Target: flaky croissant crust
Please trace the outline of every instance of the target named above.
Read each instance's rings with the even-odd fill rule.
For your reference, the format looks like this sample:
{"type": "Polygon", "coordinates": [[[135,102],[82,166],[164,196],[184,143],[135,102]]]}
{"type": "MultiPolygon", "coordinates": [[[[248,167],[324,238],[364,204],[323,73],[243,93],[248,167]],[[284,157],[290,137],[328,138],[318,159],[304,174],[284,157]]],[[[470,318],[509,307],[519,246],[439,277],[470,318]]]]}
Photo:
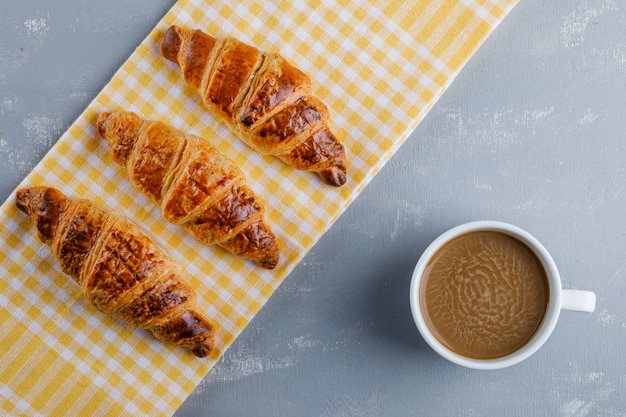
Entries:
{"type": "Polygon", "coordinates": [[[103,112],[98,119],[97,125],[100,135],[107,140],[113,159],[128,170],[131,183],[161,208],[164,219],[187,230],[200,241],[206,244],[217,244],[239,257],[250,259],[267,269],[275,268],[279,259],[279,251],[276,238],[264,219],[264,205],[247,184],[245,176],[238,166],[205,140],[185,133],[161,122],[144,120],[133,112],[117,111],[112,113],[103,112]]]}
{"type": "Polygon", "coordinates": [[[82,289],[86,300],[104,313],[114,315],[132,327],[150,330],[157,339],[187,347],[198,357],[205,357],[213,350],[214,326],[198,307],[195,292],[183,277],[181,267],[169,257],[128,219],[94,204],[88,200],[67,198],[56,188],[39,186],[19,189],[16,196],[16,206],[31,217],[41,241],[51,246],[52,251],[59,261],[63,272],[71,276],[82,289]]]}
{"type": "Polygon", "coordinates": [[[216,39],[199,30],[190,30],[174,25],[165,32],[160,45],[162,56],[180,65],[185,81],[198,91],[205,106],[251,147],[263,154],[276,156],[296,169],[317,172],[326,183],[336,186],[344,185],[347,178],[347,165],[344,147],[328,127],[329,113],[324,103],[312,94],[312,86],[309,77],[276,53],[262,52],[233,38],[216,39]]]}

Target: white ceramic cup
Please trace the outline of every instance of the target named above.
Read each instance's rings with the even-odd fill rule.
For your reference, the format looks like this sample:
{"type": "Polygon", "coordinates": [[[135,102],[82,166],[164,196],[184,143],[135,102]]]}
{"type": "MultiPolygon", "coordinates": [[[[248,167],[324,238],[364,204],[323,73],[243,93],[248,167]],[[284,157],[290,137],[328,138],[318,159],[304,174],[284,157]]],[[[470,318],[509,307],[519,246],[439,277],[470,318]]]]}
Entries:
{"type": "Polygon", "coordinates": [[[497,221],[476,221],[457,226],[442,234],[430,244],[421,256],[414,270],[410,288],[410,303],[413,317],[419,331],[424,339],[438,354],[454,363],[469,368],[485,370],[501,369],[518,363],[534,354],[548,339],[555,327],[562,309],[586,312],[594,312],[596,301],[595,293],[587,291],[563,289],[557,267],[546,248],[533,236],[520,228],[510,224],[497,221]],[[429,262],[442,246],[459,236],[473,231],[494,231],[507,234],[526,244],[537,256],[545,269],[549,283],[549,304],[543,321],[540,327],[528,343],[518,350],[508,355],[493,359],[477,359],[465,357],[450,350],[437,340],[428,327],[423,317],[420,302],[420,284],[426,267],[429,262]]]}

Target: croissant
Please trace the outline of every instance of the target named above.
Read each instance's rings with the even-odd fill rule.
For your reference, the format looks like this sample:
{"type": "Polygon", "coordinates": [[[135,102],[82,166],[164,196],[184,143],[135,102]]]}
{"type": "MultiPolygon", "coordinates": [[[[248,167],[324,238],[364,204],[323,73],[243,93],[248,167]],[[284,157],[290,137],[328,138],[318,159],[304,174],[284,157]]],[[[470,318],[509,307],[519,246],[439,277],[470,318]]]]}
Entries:
{"type": "Polygon", "coordinates": [[[164,57],[180,65],[184,80],[199,92],[206,107],[252,148],[264,155],[273,155],[297,169],[316,172],[328,184],[341,187],[346,181],[346,158],[344,148],[328,127],[329,112],[326,106],[311,93],[312,87],[309,77],[276,53],[264,53],[233,38],[216,39],[199,30],[189,30],[173,25],[166,32],[160,43],[161,52],[164,57]]]}
{"type": "Polygon", "coordinates": [[[16,206],[30,216],[37,230],[37,236],[42,242],[51,246],[53,252],[58,259],[63,272],[69,275],[80,285],[87,300],[103,313],[114,315],[132,327],[147,329],[158,339],[164,342],[171,342],[188,348],[198,357],[206,357],[213,348],[213,325],[198,308],[195,292],[183,278],[179,266],[162,252],[137,226],[122,216],[106,210],[85,199],[66,198],[58,189],[41,186],[17,190],[16,206]]]}
{"type": "Polygon", "coordinates": [[[162,209],[162,215],[167,221],[177,225],[181,225],[200,241],[206,244],[217,244],[237,256],[253,260],[266,269],[273,269],[278,263],[279,253],[276,237],[264,221],[264,208],[260,200],[246,184],[244,174],[233,162],[203,139],[183,132],[161,122],[143,120],[133,112],[118,111],[113,113],[102,112],[97,121],[97,127],[100,134],[108,143],[114,160],[127,169],[132,184],[162,209]]]}

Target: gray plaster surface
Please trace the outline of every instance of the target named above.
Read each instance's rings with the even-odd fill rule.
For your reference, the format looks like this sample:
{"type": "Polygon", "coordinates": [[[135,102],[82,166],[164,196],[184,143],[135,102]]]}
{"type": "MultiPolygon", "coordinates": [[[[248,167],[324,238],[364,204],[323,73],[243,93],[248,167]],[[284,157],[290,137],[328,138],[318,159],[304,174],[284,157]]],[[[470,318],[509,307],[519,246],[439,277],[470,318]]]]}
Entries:
{"type": "MultiPolygon", "coordinates": [[[[291,274],[180,409],[175,416],[564,416],[626,416],[626,16],[624,0],[522,0],[477,52],[412,136],[291,274]],[[503,220],[525,228],[543,242],[558,263],[565,288],[592,290],[597,293],[597,310],[592,314],[564,312],[551,339],[534,357],[514,367],[490,372],[467,370],[440,359],[418,335],[409,313],[408,291],[412,270],[421,252],[438,234],[462,222],[480,219],[503,220]]],[[[173,0],[113,0],[105,2],[59,0],[52,2],[0,2],[0,200],[4,201],[95,96],[169,8],[173,0]]]]}

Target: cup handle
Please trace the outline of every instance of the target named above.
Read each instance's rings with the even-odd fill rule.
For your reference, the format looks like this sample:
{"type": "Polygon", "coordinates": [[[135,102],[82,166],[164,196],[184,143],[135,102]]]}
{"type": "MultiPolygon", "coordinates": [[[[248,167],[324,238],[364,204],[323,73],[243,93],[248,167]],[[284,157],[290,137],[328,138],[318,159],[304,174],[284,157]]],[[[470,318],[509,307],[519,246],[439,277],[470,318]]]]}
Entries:
{"type": "Polygon", "coordinates": [[[585,312],[591,313],[595,310],[596,300],[596,294],[589,291],[567,289],[563,289],[562,294],[562,303],[561,308],[567,310],[585,312]]]}

